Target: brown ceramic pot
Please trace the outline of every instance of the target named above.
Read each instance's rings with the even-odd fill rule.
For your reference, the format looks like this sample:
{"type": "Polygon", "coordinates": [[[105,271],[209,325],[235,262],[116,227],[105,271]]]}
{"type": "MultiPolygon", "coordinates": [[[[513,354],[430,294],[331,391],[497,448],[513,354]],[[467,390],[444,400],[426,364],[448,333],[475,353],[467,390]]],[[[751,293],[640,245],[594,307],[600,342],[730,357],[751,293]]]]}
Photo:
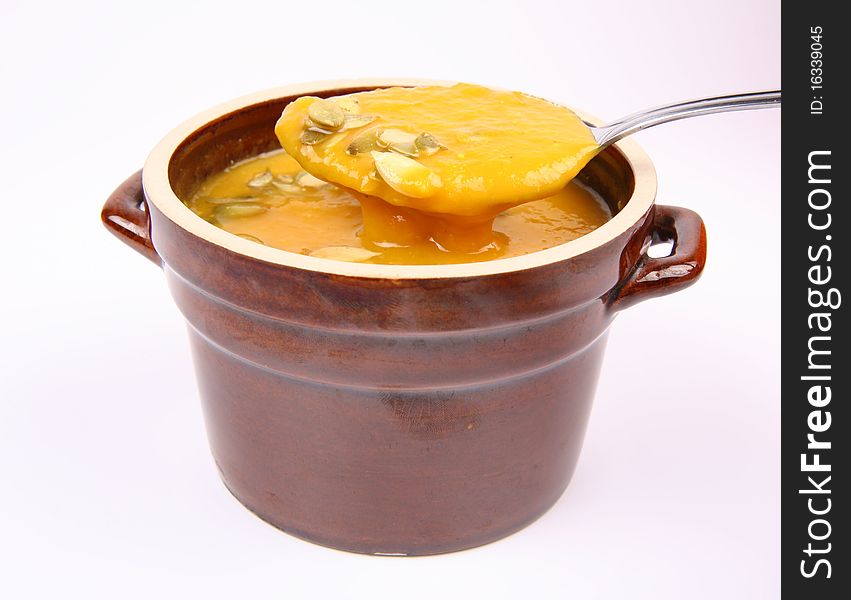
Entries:
{"type": "Polygon", "coordinates": [[[519,530],[555,504],[569,482],[580,451],[610,323],[618,311],[638,301],[680,289],[696,281],[705,263],[705,231],[700,217],[689,210],[654,205],[655,173],[645,153],[626,140],[600,154],[579,176],[604,196],[618,214],[601,228],[570,243],[525,256],[467,265],[395,266],[344,263],[294,254],[245,241],[200,219],[181,203],[205,178],[235,161],[278,147],[272,127],[287,102],[303,94],[327,96],[412,81],[352,81],[284,87],[234,101],[195,117],[172,132],[153,151],[142,170],[123,183],[106,202],[102,220],[120,239],[162,267],[177,304],[187,320],[212,453],[227,487],[245,506],[270,523],[297,536],[332,547],[369,554],[418,555],[448,552],[485,544],[519,530]],[[645,253],[654,240],[674,240],[671,256],[652,259],[645,253]]]}

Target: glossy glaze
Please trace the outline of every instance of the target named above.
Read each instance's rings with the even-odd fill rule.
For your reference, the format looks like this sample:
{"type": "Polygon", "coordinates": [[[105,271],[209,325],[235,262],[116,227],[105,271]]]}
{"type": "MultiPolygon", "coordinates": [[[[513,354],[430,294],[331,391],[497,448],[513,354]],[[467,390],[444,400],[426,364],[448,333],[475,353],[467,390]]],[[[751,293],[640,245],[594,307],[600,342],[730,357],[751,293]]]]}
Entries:
{"type": "MultiPolygon", "coordinates": [[[[138,174],[129,179],[107,200],[102,217],[112,232],[150,259],[161,261],[174,298],[187,320],[212,452],[226,485],[247,507],[277,527],[311,541],[356,552],[413,555],[447,552],[484,544],[514,532],[542,514],[563,492],[577,463],[609,325],[619,308],[690,285],[700,274],[705,258],[705,233],[700,218],[689,210],[653,206],[607,242],[564,260],[501,273],[445,277],[362,277],[273,263],[214,244],[166,216],[155,197],[148,197],[147,212],[140,207],[142,191],[138,174]],[[653,239],[674,239],[672,257],[649,259],[644,252],[653,239]]],[[[290,98],[282,97],[223,114],[186,138],[170,158],[170,186],[180,195],[188,195],[204,178],[234,160],[272,149],[267,130],[290,98]]],[[[629,164],[614,147],[597,157],[580,176],[618,208],[634,189],[629,164]]],[[[329,95],[343,91],[331,87],[314,93],[329,95]]]]}

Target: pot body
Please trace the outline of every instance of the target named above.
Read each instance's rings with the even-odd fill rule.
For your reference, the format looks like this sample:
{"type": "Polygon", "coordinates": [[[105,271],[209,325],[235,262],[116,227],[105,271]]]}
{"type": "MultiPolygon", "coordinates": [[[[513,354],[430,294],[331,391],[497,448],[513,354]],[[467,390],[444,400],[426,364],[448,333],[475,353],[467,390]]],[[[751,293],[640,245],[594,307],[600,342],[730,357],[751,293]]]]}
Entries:
{"type": "MultiPolygon", "coordinates": [[[[577,276],[568,264],[544,273],[450,283],[356,282],[305,272],[282,274],[275,267],[228,263],[229,256],[213,256],[187,239],[175,244],[155,235],[173,296],[187,320],[212,451],[226,485],[251,510],[283,530],[329,546],[366,553],[429,554],[477,546],[516,531],[549,508],[564,491],[578,459],[612,314],[603,298],[617,277],[619,252],[610,256],[610,282],[597,268],[577,276]],[[268,292],[263,302],[245,302],[245,289],[268,292]]],[[[168,222],[158,222],[155,212],[154,231],[168,232],[168,222]]]]}
{"type": "MultiPolygon", "coordinates": [[[[511,272],[469,277],[403,279],[349,276],[276,264],[234,252],[186,230],[148,201],[136,175],[115,192],[104,211],[104,222],[129,243],[163,266],[173,297],[187,321],[212,453],[226,486],[247,507],[269,523],[300,537],[335,548],[373,554],[414,555],[441,553],[481,545],[517,531],[547,510],[567,487],[579,455],[611,321],[619,309],[639,299],[668,292],[693,282],[702,268],[706,242],[699,217],[685,210],[652,206],[629,227],[600,246],[566,260],[511,272]],[[675,252],[665,259],[649,259],[644,252],[652,239],[674,238],[675,252]]],[[[265,149],[256,110],[233,113],[229,124],[196,136],[175,153],[171,187],[187,189],[225,164],[223,156],[236,146],[243,156],[265,149]]],[[[584,175],[613,204],[628,201],[630,172],[614,148],[584,175]]],[[[260,121],[275,117],[288,99],[281,99],[260,121]]]]}

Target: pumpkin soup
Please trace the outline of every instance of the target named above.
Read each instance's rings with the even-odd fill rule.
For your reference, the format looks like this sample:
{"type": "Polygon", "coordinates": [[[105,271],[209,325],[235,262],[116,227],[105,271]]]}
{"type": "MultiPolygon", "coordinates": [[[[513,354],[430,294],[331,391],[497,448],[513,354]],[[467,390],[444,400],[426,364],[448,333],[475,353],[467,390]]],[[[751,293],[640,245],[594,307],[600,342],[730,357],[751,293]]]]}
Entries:
{"type": "Polygon", "coordinates": [[[465,238],[467,249],[449,249],[438,241],[454,246],[445,236],[458,232],[446,228],[439,218],[418,214],[414,210],[394,206],[374,197],[356,196],[343,188],[328,184],[305,172],[293,158],[281,150],[247,159],[209,177],[186,203],[199,216],[227,231],[255,242],[297,253],[339,260],[385,264],[441,264],[475,262],[521,255],[565,243],[591,231],[612,217],[605,202],[581,184],[571,182],[547,197],[508,209],[496,216],[483,232],[465,238]],[[362,212],[361,204],[370,208],[362,212]]]}
{"type": "Polygon", "coordinates": [[[612,217],[607,204],[572,179],[599,149],[587,125],[569,109],[517,92],[499,91],[467,83],[451,86],[395,87],[328,98],[300,97],[286,106],[274,130],[284,150],[248,159],[210,177],[187,203],[197,214],[228,231],[258,243],[322,258],[385,264],[433,264],[473,262],[521,255],[561,244],[588,233],[612,217]]]}
{"type": "Polygon", "coordinates": [[[569,109],[519,92],[499,91],[467,83],[452,86],[394,87],[324,99],[307,96],[296,99],[286,107],[274,130],[283,148],[309,172],[323,180],[384,200],[388,203],[425,212],[487,220],[510,207],[548,196],[563,188],[596,153],[598,146],[587,125],[569,109]]]}

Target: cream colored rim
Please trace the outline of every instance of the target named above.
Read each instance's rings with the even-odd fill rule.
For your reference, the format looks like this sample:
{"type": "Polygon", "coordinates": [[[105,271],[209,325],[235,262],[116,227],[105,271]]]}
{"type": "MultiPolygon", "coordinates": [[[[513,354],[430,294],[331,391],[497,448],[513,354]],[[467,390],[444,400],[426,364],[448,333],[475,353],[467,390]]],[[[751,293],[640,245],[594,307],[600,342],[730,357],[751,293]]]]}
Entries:
{"type": "MultiPolygon", "coordinates": [[[[234,252],[270,263],[308,270],[360,278],[399,279],[453,278],[490,275],[524,270],[568,259],[587,252],[612,240],[635,224],[654,202],[656,191],[656,175],[651,160],[638,145],[628,139],[615,144],[625,156],[634,173],[635,185],[632,196],[624,208],[608,222],[592,232],[565,244],[526,255],[477,263],[449,265],[381,265],[344,262],[307,256],[256,244],[220,229],[197,216],[179,200],[169,184],[168,167],[173,154],[182,142],[194,132],[220,116],[259,103],[281,97],[313,94],[323,91],[343,88],[400,85],[450,85],[455,82],[418,79],[386,78],[371,79],[332,80],[283,86],[241,97],[214,107],[191,118],[170,132],[153,150],[145,162],[143,170],[143,186],[147,197],[166,217],[190,233],[234,252]]],[[[600,122],[578,111],[588,122],[600,122]]]]}

